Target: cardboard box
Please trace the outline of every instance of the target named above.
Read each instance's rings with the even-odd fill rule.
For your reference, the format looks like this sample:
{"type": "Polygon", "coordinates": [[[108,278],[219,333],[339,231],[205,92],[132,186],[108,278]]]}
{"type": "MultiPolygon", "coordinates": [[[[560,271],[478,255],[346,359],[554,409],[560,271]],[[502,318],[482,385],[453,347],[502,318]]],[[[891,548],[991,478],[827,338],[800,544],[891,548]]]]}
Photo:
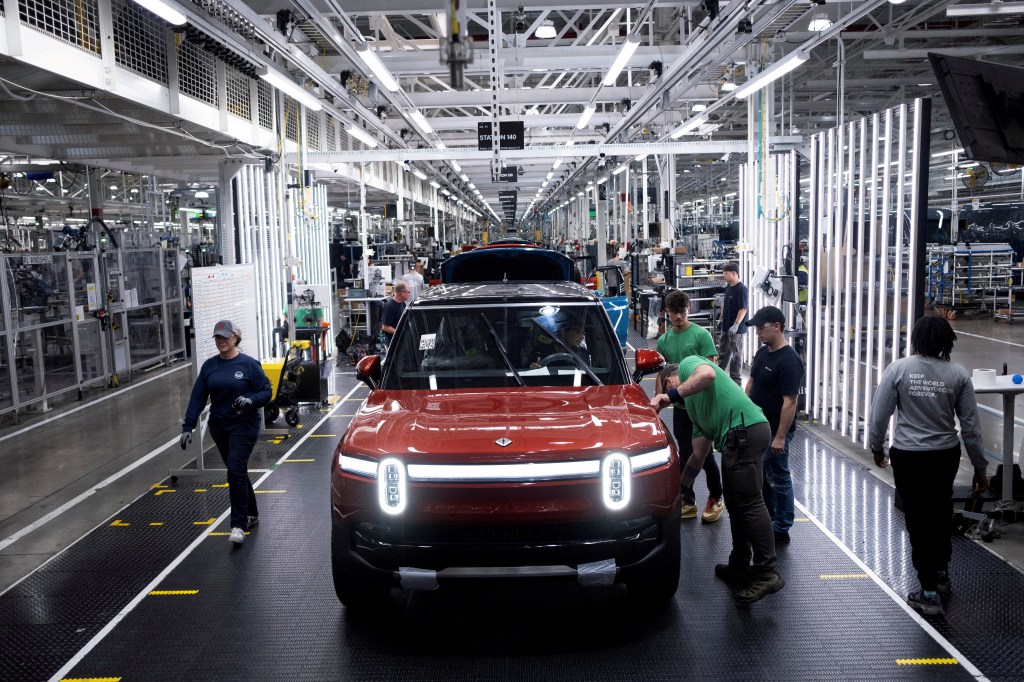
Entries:
{"type": "Polygon", "coordinates": [[[687,254],[688,252],[688,247],[684,246],[676,246],[674,249],[674,253],[677,254],[687,254]]]}

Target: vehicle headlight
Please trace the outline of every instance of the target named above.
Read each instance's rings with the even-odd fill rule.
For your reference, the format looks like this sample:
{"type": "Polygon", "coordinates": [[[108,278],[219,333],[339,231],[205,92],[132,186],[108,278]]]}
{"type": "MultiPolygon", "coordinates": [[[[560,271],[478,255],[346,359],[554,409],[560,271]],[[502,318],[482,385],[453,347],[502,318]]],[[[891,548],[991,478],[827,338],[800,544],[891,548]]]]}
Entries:
{"type": "Polygon", "coordinates": [[[631,457],[630,460],[632,472],[635,473],[667,464],[671,461],[671,450],[668,446],[660,449],[631,457]]]}
{"type": "Polygon", "coordinates": [[[377,476],[378,462],[343,455],[339,455],[338,460],[338,466],[342,471],[369,478],[374,478],[377,476]]]}
{"type": "Polygon", "coordinates": [[[407,499],[407,480],[405,468],[402,462],[395,458],[388,458],[380,461],[377,472],[378,500],[382,511],[391,515],[397,515],[403,512],[406,506],[407,499]]]}
{"type": "Polygon", "coordinates": [[[619,510],[625,508],[629,503],[631,491],[631,483],[632,475],[630,459],[622,453],[614,453],[605,458],[602,463],[602,471],[601,480],[603,501],[609,510],[619,510]]]}

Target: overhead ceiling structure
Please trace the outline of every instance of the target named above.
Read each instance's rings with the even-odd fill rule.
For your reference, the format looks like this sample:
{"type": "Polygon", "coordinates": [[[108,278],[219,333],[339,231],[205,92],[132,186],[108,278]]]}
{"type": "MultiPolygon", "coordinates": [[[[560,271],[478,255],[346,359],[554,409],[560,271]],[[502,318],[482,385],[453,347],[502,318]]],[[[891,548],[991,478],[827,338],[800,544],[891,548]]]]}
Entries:
{"type": "MultiPolygon", "coordinates": [[[[198,183],[217,183],[223,159],[299,158],[280,148],[275,136],[239,124],[235,117],[257,121],[265,112],[236,111],[232,92],[264,93],[272,86],[305,103],[307,112],[321,106],[328,139],[308,156],[337,206],[358,205],[358,173],[332,172],[347,163],[402,161],[486,215],[501,215],[498,191],[518,188],[517,219],[551,207],[574,188],[644,151],[675,153],[678,192],[699,192],[710,177],[735,179],[735,165],[746,159],[744,143],[752,126],[742,86],[756,74],[796,57],[798,68],[774,82],[775,112],[770,138],[792,146],[810,134],[924,96],[934,96],[932,151],[950,151],[958,145],[926,55],[931,51],[1024,66],[1024,13],[1019,4],[936,1],[713,0],[624,4],[619,0],[567,0],[539,6],[504,0],[471,0],[454,22],[438,0],[349,0],[161,0],[187,22],[176,26],[130,0],[18,0],[20,28],[0,38],[0,162],[23,164],[50,159],[198,183]],[[35,32],[54,34],[74,51],[104,55],[104,82],[84,81],[71,59],[33,53],[35,32]],[[477,151],[478,123],[522,121],[526,150],[477,151]],[[503,165],[518,169],[516,185],[494,183],[494,171],[503,165]],[[176,53],[205,65],[197,70],[175,57],[163,63],[153,55],[176,53]],[[161,90],[172,76],[180,83],[180,93],[161,90]],[[221,109],[212,116],[193,101],[221,109]]],[[[932,194],[946,191],[951,156],[933,158],[932,194]]],[[[382,188],[370,188],[367,199],[371,207],[394,203],[394,195],[382,188]]]]}

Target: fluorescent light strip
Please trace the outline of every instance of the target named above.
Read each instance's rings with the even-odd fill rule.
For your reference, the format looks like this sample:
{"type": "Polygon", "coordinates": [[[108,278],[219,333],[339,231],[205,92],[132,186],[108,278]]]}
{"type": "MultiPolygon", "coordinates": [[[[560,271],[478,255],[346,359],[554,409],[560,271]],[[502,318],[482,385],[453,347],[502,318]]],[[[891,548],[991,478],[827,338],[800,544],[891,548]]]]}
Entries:
{"type": "Polygon", "coordinates": [[[946,7],[946,17],[977,16],[1024,14],[1024,2],[992,2],[994,3],[982,4],[954,5],[946,7]]]}
{"type": "Polygon", "coordinates": [[[366,132],[354,124],[348,124],[346,127],[346,131],[353,137],[370,147],[378,147],[378,141],[372,137],[366,132]]]}
{"type": "Polygon", "coordinates": [[[617,175],[621,173],[626,170],[629,166],[630,161],[626,161],[614,170],[613,171],[613,175],[617,175]]]}
{"type": "Polygon", "coordinates": [[[160,0],[135,0],[136,4],[148,10],[162,19],[173,25],[183,25],[187,23],[187,18],[179,11],[169,4],[160,0]]]}
{"type": "Polygon", "coordinates": [[[687,133],[692,132],[708,121],[708,117],[702,115],[688,121],[674,130],[670,136],[673,139],[678,139],[687,133]]]}
{"type": "Polygon", "coordinates": [[[412,171],[415,176],[422,180],[427,180],[427,176],[425,172],[417,168],[413,168],[412,171]]]}
{"type": "Polygon", "coordinates": [[[640,44],[640,40],[636,38],[627,38],[609,69],[602,83],[606,86],[614,86],[618,76],[634,53],[640,44]]]}
{"type": "Polygon", "coordinates": [[[285,74],[272,67],[264,66],[259,71],[259,76],[271,85],[312,111],[318,111],[322,110],[322,104],[318,98],[298,84],[285,74]]]}
{"type": "Polygon", "coordinates": [[[592,104],[585,105],[585,107],[576,125],[576,129],[582,129],[586,127],[596,110],[596,105],[592,104]]]}
{"type": "Polygon", "coordinates": [[[434,131],[430,124],[418,109],[415,109],[409,114],[412,121],[423,133],[428,135],[433,133],[434,131]]]}
{"type": "Polygon", "coordinates": [[[370,49],[369,45],[365,41],[356,46],[357,53],[366,65],[377,78],[380,85],[390,92],[397,92],[400,88],[399,84],[390,72],[383,64],[374,51],[370,49]]]}
{"type": "Polygon", "coordinates": [[[735,97],[740,98],[746,98],[777,79],[797,68],[809,59],[808,54],[798,50],[745,83],[735,91],[735,97]]]}

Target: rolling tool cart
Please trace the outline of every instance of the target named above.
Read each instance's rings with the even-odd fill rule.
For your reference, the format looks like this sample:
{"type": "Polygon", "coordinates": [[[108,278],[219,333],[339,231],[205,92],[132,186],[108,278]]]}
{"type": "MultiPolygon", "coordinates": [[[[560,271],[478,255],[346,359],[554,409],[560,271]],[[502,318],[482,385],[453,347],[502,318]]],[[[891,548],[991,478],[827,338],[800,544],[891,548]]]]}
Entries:
{"type": "Polygon", "coordinates": [[[272,385],[272,400],[264,409],[264,421],[267,428],[280,416],[282,408],[286,409],[285,420],[289,427],[293,427],[299,424],[298,404],[298,391],[305,368],[303,364],[303,353],[310,348],[310,340],[292,342],[285,357],[263,360],[261,364],[272,385]]]}

